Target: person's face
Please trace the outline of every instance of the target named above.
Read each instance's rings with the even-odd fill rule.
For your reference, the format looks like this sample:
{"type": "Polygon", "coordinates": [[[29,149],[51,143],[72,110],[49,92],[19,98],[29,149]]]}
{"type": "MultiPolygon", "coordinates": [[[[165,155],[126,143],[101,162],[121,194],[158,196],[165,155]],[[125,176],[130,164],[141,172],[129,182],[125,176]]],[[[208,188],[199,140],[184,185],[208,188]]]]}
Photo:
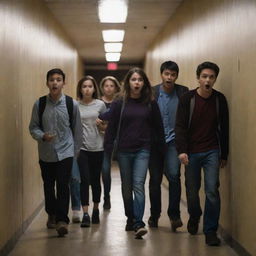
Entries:
{"type": "Polygon", "coordinates": [[[63,80],[63,76],[61,75],[56,73],[56,74],[51,75],[48,80],[46,84],[49,89],[49,91],[50,95],[54,98],[56,98],[60,96],[62,92],[62,90],[65,84],[63,80]]]}
{"type": "Polygon", "coordinates": [[[91,80],[88,80],[84,81],[81,87],[81,91],[83,98],[92,98],[92,96],[95,91],[93,83],[91,80]]]}
{"type": "Polygon", "coordinates": [[[129,80],[130,90],[130,97],[133,98],[139,98],[141,94],[141,91],[144,85],[144,81],[142,77],[142,76],[137,73],[133,73],[129,80]]]}
{"type": "Polygon", "coordinates": [[[216,75],[214,70],[210,69],[203,69],[200,74],[198,80],[199,85],[199,89],[200,89],[202,93],[209,94],[213,93],[212,92],[212,86],[213,88],[215,81],[216,83],[216,75]]]}
{"type": "Polygon", "coordinates": [[[165,69],[161,74],[162,81],[164,89],[172,89],[174,85],[174,84],[178,77],[178,73],[175,71],[167,69],[165,69]]]}
{"type": "Polygon", "coordinates": [[[106,80],[104,83],[103,88],[103,94],[106,96],[114,96],[114,95],[116,92],[116,87],[114,82],[110,80],[106,80]]]}

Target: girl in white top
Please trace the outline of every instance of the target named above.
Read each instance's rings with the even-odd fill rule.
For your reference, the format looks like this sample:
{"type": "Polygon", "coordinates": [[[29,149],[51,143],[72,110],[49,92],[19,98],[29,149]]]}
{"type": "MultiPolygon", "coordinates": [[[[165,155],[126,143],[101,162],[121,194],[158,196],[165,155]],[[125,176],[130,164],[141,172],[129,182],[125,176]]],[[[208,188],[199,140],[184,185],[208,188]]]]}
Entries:
{"type": "Polygon", "coordinates": [[[80,171],[81,179],[80,189],[81,203],[84,215],[81,223],[81,227],[89,227],[91,222],[96,224],[100,222],[99,217],[99,211],[98,207],[101,195],[101,188],[100,179],[103,157],[103,139],[104,137],[102,131],[105,128],[100,124],[96,124],[96,120],[100,114],[106,112],[105,103],[98,99],[98,87],[94,78],[90,76],[86,76],[79,81],[77,87],[77,96],[79,100],[79,107],[83,130],[83,141],[80,153],[78,159],[78,163],[80,171]],[[91,185],[92,191],[92,200],[93,202],[92,221],[88,213],[89,199],[89,185],[91,185]]]}

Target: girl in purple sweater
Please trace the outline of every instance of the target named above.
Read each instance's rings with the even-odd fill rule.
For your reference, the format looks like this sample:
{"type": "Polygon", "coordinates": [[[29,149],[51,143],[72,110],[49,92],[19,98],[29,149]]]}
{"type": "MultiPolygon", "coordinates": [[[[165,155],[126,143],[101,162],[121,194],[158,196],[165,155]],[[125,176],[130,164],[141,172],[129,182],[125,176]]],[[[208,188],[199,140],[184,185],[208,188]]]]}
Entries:
{"type": "Polygon", "coordinates": [[[150,82],[142,69],[138,68],[132,68],[126,75],[120,97],[112,103],[110,111],[111,117],[105,135],[104,148],[106,152],[111,152],[113,148],[113,143],[116,138],[121,110],[123,106],[123,111],[121,117],[120,133],[119,133],[117,158],[121,175],[122,191],[125,213],[127,218],[126,231],[135,230],[135,238],[140,238],[147,233],[143,219],[145,204],[145,194],[144,187],[148,166],[149,154],[152,142],[157,137],[161,147],[164,140],[164,135],[162,122],[160,112],[156,101],[152,100],[152,94],[150,82]]]}

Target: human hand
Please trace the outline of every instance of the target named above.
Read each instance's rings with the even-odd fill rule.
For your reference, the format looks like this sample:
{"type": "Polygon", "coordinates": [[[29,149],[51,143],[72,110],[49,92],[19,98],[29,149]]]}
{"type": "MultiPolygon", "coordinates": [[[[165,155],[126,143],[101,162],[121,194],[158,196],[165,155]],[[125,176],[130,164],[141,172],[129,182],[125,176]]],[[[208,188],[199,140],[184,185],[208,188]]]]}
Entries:
{"type": "Polygon", "coordinates": [[[221,159],[220,164],[220,168],[224,168],[227,164],[227,160],[225,160],[221,159]]]}
{"type": "Polygon", "coordinates": [[[181,153],[181,155],[180,153],[178,157],[180,161],[180,162],[185,165],[188,165],[189,161],[188,159],[188,155],[185,153],[181,153]]]}

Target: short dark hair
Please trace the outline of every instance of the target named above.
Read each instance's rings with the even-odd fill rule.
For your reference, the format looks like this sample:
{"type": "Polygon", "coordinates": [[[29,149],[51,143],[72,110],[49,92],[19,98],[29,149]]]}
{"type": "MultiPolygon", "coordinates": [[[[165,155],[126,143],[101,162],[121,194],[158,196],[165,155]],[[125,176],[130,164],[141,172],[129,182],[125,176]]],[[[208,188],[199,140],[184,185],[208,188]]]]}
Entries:
{"type": "Polygon", "coordinates": [[[134,67],[129,70],[124,79],[121,94],[125,101],[126,100],[129,98],[130,98],[130,80],[131,76],[135,73],[139,74],[142,78],[144,83],[143,87],[141,91],[141,101],[144,103],[150,103],[152,99],[152,91],[150,82],[147,76],[144,71],[140,68],[138,67],[134,67]]]}
{"type": "Polygon", "coordinates": [[[219,73],[219,69],[218,65],[212,62],[207,61],[205,62],[204,62],[198,65],[196,72],[197,78],[199,78],[201,73],[203,69],[210,69],[214,71],[217,79],[219,73]]]}
{"type": "Polygon", "coordinates": [[[53,68],[55,69],[52,69],[47,72],[46,78],[47,82],[51,76],[55,74],[58,74],[62,76],[63,78],[64,83],[65,81],[65,74],[62,70],[58,68],[53,68]]]}
{"type": "Polygon", "coordinates": [[[172,61],[165,61],[167,62],[163,62],[161,65],[160,69],[160,73],[162,74],[164,70],[168,69],[169,70],[176,71],[178,75],[179,73],[179,68],[176,62],[172,61]]]}
{"type": "Polygon", "coordinates": [[[77,85],[77,98],[81,100],[83,97],[82,92],[81,94],[81,89],[84,82],[88,80],[90,80],[93,84],[94,88],[94,92],[92,96],[92,98],[97,99],[98,99],[99,95],[99,91],[97,83],[95,79],[91,76],[88,75],[79,80],[78,84],[77,85]]]}

